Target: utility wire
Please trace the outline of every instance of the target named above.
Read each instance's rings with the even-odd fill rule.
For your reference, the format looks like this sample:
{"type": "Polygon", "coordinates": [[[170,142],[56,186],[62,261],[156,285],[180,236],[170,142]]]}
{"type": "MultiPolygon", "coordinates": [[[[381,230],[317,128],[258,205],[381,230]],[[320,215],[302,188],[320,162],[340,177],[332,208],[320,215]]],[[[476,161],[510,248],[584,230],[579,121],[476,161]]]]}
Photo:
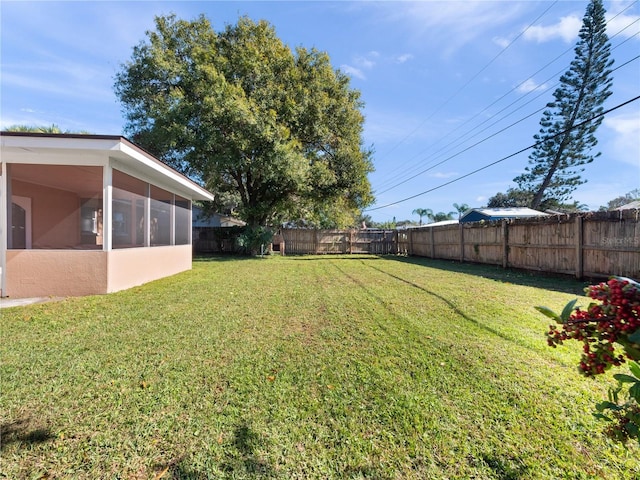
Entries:
{"type": "MultiPolygon", "coordinates": [[[[384,188],[386,189],[373,192],[377,194],[384,193],[403,184],[430,169],[424,170],[414,175],[410,174],[420,167],[419,164],[443,151],[449,151],[453,149],[455,145],[459,145],[465,141],[469,140],[518,111],[531,102],[529,101],[493,123],[476,134],[464,140],[464,138],[492,119],[512,106],[518,103],[553,78],[563,73],[566,69],[563,69],[542,82],[539,86],[517,99],[465,133],[460,137],[445,145],[428,156],[412,167],[392,176],[382,183],[379,188],[384,188]],[[412,175],[410,177],[387,188],[385,186],[399,180],[408,174],[412,175]]],[[[523,85],[529,80],[555,62],[566,54],[574,49],[573,45],[567,49],[528,77],[482,110],[439,139],[435,145],[475,119],[483,113],[523,85]]],[[[473,80],[483,71],[510,46],[543,16],[551,7],[550,7],[537,18],[501,52],[495,57],[488,64],[442,105],[439,109],[447,103],[473,80]]],[[[624,31],[640,21],[640,17],[629,24],[608,38],[612,39],[619,35],[624,31]]],[[[619,16],[639,2],[636,0],[629,5],[610,19],[608,23],[619,16]]],[[[635,33],[611,49],[614,50],[639,34],[635,33]]],[[[413,134],[417,129],[408,135],[400,142],[393,147],[394,149],[413,134]]],[[[510,125],[513,126],[523,120],[530,117],[530,114],[519,121],[510,125]]],[[[416,158],[422,154],[418,153],[411,158],[416,158]]],[[[551,88],[556,87],[560,82],[556,82],[551,88]]],[[[431,116],[419,125],[422,126],[431,116]]],[[[441,164],[441,162],[432,166],[434,167],[441,164]]],[[[469,150],[466,147],[463,152],[469,150]]],[[[540,94],[533,99],[539,98],[540,94]]],[[[544,110],[544,107],[537,112],[544,110]]],[[[495,134],[487,138],[492,138],[495,134]]],[[[617,67],[614,71],[621,67],[617,67]]]]}
{"type": "Polygon", "coordinates": [[[563,135],[596,119],[636,101],[640,99],[640,95],[631,99],[577,124],[572,127],[550,137],[547,137],[531,145],[520,150],[481,167],[461,176],[417,194],[411,196],[382,206],[363,210],[363,212],[368,212],[378,210],[402,203],[457,182],[489,168],[493,166],[516,156],[524,152],[540,145],[549,139],[558,137],[563,135]]]}
{"type": "Polygon", "coordinates": [[[429,120],[452,100],[457,96],[474,80],[484,71],[508,49],[528,30],[554,6],[559,0],[555,0],[551,5],[519,34],[512,40],[496,55],[463,85],[451,95],[424,120],[389,150],[387,151],[385,155],[389,154],[419,130],[429,120]]]}
{"type": "MultiPolygon", "coordinates": [[[[548,107],[546,105],[534,111],[503,128],[497,131],[477,142],[451,155],[439,162],[431,165],[426,168],[395,184],[383,190],[375,193],[380,194],[385,193],[401,185],[406,183],[460,155],[502,133],[536,114],[541,112],[548,107]]],[[[546,93],[545,90],[525,104],[520,107],[516,110],[501,118],[474,135],[462,141],[466,141],[470,140],[498,123],[546,93]]],[[[611,70],[612,73],[619,69],[640,58],[640,54],[611,70]]],[[[561,83],[557,82],[554,87],[561,83]]],[[[460,142],[455,146],[459,146],[460,142]]],[[[472,130],[466,134],[472,132],[472,130]]]]}
{"type": "MultiPolygon", "coordinates": [[[[535,89],[525,94],[501,109],[493,115],[466,132],[459,138],[450,142],[423,159],[423,161],[434,157],[439,153],[445,151],[450,151],[454,148],[471,139],[499,123],[523,108],[547,92],[546,90],[516,109],[500,118],[470,137],[470,134],[512,106],[520,102],[547,82],[564,72],[565,68],[546,79],[535,89]]],[[[384,193],[397,187],[409,181],[441,164],[441,162],[429,168],[425,169],[417,173],[413,174],[419,166],[418,164],[390,178],[381,184],[378,188],[384,188],[384,190],[376,190],[376,194],[384,193]],[[400,180],[407,175],[411,175],[409,177],[392,185],[387,188],[392,182],[400,180]]],[[[518,87],[516,87],[504,95],[470,119],[465,124],[478,116],[518,87]]],[[[639,31],[611,49],[614,50],[640,34],[639,31]]],[[[634,58],[618,66],[611,71],[612,73],[639,57],[634,58]]],[[[539,70],[529,78],[543,70],[548,66],[567,52],[565,52],[539,70]]],[[[511,124],[513,126],[530,117],[530,113],[522,119],[511,124]]],[[[640,18],[619,31],[614,36],[640,20],[640,18]]],[[[558,86],[560,82],[557,82],[549,88],[554,88],[558,86]]],[[[533,113],[544,111],[545,106],[533,113]]],[[[484,139],[487,140],[495,136],[495,133],[484,139]]],[[[444,136],[448,136],[460,127],[459,127],[444,136]]],[[[507,129],[503,127],[498,133],[505,131],[507,129]]],[[[484,142],[484,140],[474,144],[474,146],[484,142]]],[[[461,153],[465,152],[469,148],[465,148],[461,153]]],[[[458,155],[454,155],[448,158],[453,158],[458,155]]],[[[426,165],[432,165],[431,161],[426,165]]]]}

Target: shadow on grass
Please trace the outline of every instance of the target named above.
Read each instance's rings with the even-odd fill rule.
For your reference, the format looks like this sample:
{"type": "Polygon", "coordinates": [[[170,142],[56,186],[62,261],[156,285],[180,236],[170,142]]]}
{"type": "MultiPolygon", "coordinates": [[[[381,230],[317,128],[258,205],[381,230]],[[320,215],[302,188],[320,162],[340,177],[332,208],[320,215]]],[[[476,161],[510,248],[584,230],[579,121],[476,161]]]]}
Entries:
{"type": "Polygon", "coordinates": [[[342,473],[342,478],[363,479],[385,480],[389,480],[393,477],[382,475],[377,469],[367,466],[362,467],[349,467],[345,469],[342,473]]]}
{"type": "Polygon", "coordinates": [[[256,450],[260,448],[262,441],[259,435],[254,432],[244,421],[235,428],[232,444],[233,448],[229,450],[228,457],[222,466],[223,470],[232,477],[247,475],[251,477],[273,477],[274,473],[270,465],[256,455],[256,450]]]}
{"type": "Polygon", "coordinates": [[[382,260],[387,257],[364,253],[362,254],[330,254],[306,255],[288,255],[287,258],[299,261],[323,261],[329,259],[333,261],[355,261],[353,260],[362,261],[363,259],[370,260],[382,260]]]}
{"type": "Polygon", "coordinates": [[[210,477],[203,472],[191,469],[184,462],[183,458],[179,458],[169,464],[160,472],[156,474],[155,479],[187,480],[199,480],[210,477]]]}
{"type": "MultiPolygon", "coordinates": [[[[444,303],[459,316],[489,333],[499,337],[506,341],[519,343],[512,338],[495,329],[490,327],[475,319],[469,316],[450,300],[443,296],[422,286],[386,271],[372,265],[368,265],[371,269],[395,279],[438,299],[444,303]]],[[[364,290],[381,305],[385,307],[391,313],[395,313],[389,310],[384,301],[376,295],[361,281],[353,277],[336,265],[336,268],[344,275],[364,290]]]]}
{"type": "MultiPolygon", "coordinates": [[[[390,260],[442,270],[472,275],[504,283],[508,283],[545,289],[584,297],[584,290],[588,285],[601,280],[595,279],[588,281],[579,281],[567,275],[521,270],[510,268],[505,269],[500,266],[468,263],[451,260],[431,259],[424,257],[410,257],[399,255],[347,254],[322,254],[318,255],[287,255],[287,259],[309,262],[320,262],[328,260],[335,261],[390,260]]],[[[270,257],[227,254],[206,255],[195,256],[193,261],[204,262],[226,262],[270,257]]]]}
{"type": "Polygon", "coordinates": [[[400,262],[423,266],[441,270],[472,275],[500,282],[533,287],[581,296],[585,295],[584,288],[588,286],[591,282],[582,282],[566,276],[541,272],[534,272],[507,268],[507,269],[497,266],[468,263],[463,263],[455,261],[440,260],[418,257],[390,256],[383,257],[383,258],[400,262]]]}
{"type": "Polygon", "coordinates": [[[531,473],[530,470],[521,460],[508,458],[504,459],[487,455],[483,455],[482,458],[483,462],[494,472],[495,476],[494,478],[501,480],[518,480],[524,478],[530,478],[531,473]]]}
{"type": "MultiPolygon", "coordinates": [[[[225,478],[276,478],[275,473],[269,464],[257,456],[256,451],[262,446],[262,441],[259,435],[243,422],[235,428],[232,441],[225,450],[226,457],[221,466],[225,478]]],[[[175,480],[183,480],[211,478],[208,474],[191,468],[184,456],[180,456],[167,464],[155,466],[159,471],[155,478],[167,478],[175,480]]]]}
{"type": "Polygon", "coordinates": [[[259,255],[256,256],[228,253],[229,254],[219,253],[207,255],[200,254],[193,257],[193,262],[231,262],[264,258],[268,258],[268,256],[266,255],[262,257],[259,255]]]}
{"type": "Polygon", "coordinates": [[[46,442],[55,438],[47,428],[33,428],[33,423],[29,418],[25,418],[6,423],[0,424],[0,451],[12,444],[17,443],[22,447],[27,447],[46,442]]]}

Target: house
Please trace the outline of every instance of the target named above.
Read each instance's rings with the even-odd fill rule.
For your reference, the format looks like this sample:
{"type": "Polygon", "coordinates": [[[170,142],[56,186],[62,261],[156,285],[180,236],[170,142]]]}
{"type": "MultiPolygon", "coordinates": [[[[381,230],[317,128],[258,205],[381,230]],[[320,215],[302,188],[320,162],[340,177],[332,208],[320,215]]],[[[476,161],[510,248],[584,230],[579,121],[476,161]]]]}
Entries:
{"type": "Polygon", "coordinates": [[[483,221],[492,221],[504,219],[521,218],[527,218],[541,216],[546,216],[549,214],[524,207],[511,207],[509,208],[475,208],[467,210],[460,218],[460,223],[483,221]]]}
{"type": "Polygon", "coordinates": [[[445,226],[454,225],[459,223],[459,221],[455,219],[449,219],[451,220],[446,220],[435,222],[425,224],[417,226],[412,226],[407,228],[415,229],[430,228],[434,227],[445,226]]]}
{"type": "Polygon", "coordinates": [[[243,221],[228,215],[224,215],[217,213],[209,213],[194,204],[192,211],[193,219],[192,239],[193,237],[193,255],[217,253],[232,252],[236,251],[236,241],[239,234],[236,229],[229,227],[241,227],[247,224],[243,221]],[[229,231],[224,232],[224,230],[233,230],[229,231]]]}
{"type": "Polygon", "coordinates": [[[43,296],[72,296],[107,293],[125,289],[190,269],[192,254],[192,200],[213,200],[213,195],[198,185],[161,162],[125,138],[118,136],[0,132],[0,280],[1,296],[16,298],[43,296]]]}
{"type": "Polygon", "coordinates": [[[217,213],[208,214],[201,208],[195,205],[192,207],[193,225],[194,228],[221,227],[226,227],[243,226],[247,224],[243,221],[229,215],[224,215],[217,213]]]}
{"type": "Polygon", "coordinates": [[[614,210],[618,211],[627,210],[640,209],[640,200],[636,200],[616,208],[614,210]]]}

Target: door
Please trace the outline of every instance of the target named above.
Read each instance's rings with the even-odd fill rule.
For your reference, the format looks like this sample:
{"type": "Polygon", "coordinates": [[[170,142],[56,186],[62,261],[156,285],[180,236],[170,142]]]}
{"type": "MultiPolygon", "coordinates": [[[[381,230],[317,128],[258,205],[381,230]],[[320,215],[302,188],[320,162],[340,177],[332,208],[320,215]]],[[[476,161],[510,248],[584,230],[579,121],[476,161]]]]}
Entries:
{"type": "Polygon", "coordinates": [[[30,249],[32,245],[31,232],[31,198],[16,196],[12,196],[11,215],[11,243],[8,248],[15,249],[30,249]]]}

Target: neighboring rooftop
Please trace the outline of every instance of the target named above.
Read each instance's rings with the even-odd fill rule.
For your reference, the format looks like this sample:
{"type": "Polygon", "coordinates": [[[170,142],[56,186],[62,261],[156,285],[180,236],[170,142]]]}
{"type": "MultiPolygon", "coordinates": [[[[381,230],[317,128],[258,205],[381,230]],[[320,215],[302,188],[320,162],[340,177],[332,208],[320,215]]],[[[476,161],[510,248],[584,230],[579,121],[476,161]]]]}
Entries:
{"type": "Polygon", "coordinates": [[[247,224],[243,221],[230,215],[225,215],[217,213],[211,213],[209,214],[199,207],[195,205],[192,207],[193,227],[222,227],[243,226],[247,224]]]}
{"type": "Polygon", "coordinates": [[[460,220],[461,223],[486,220],[487,221],[514,218],[527,218],[541,216],[546,216],[549,214],[526,207],[510,207],[508,208],[474,208],[466,211],[462,216],[460,220]]]}
{"type": "Polygon", "coordinates": [[[457,224],[460,222],[456,219],[452,219],[450,220],[446,220],[419,225],[418,226],[414,225],[407,228],[409,228],[413,229],[431,227],[443,226],[457,224]]]}
{"type": "Polygon", "coordinates": [[[625,210],[640,209],[640,200],[635,200],[637,201],[634,201],[616,208],[613,210],[625,210]]]}

